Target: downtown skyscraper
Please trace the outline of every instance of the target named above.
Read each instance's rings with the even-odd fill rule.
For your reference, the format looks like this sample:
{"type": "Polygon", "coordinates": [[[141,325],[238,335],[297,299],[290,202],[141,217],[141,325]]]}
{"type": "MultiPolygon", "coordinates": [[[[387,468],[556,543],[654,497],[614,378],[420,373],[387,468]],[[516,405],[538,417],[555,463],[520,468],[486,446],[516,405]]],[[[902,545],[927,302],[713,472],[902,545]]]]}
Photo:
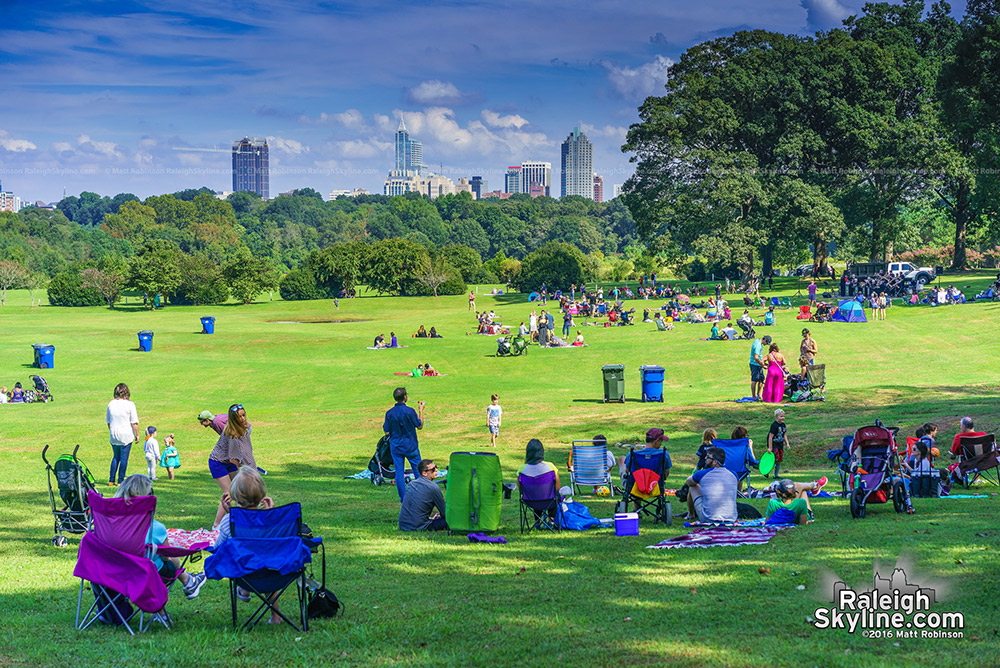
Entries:
{"type": "Polygon", "coordinates": [[[576,127],[573,131],[561,145],[561,197],[572,195],[578,195],[594,200],[593,148],[588,138],[576,127]]]}
{"type": "Polygon", "coordinates": [[[245,137],[233,143],[232,150],[232,160],[233,192],[255,192],[264,199],[269,199],[269,151],[267,141],[263,139],[245,137]]]}
{"type": "Polygon", "coordinates": [[[401,117],[395,137],[395,172],[413,172],[413,176],[424,176],[425,169],[422,156],[422,143],[411,139],[401,117]]]}

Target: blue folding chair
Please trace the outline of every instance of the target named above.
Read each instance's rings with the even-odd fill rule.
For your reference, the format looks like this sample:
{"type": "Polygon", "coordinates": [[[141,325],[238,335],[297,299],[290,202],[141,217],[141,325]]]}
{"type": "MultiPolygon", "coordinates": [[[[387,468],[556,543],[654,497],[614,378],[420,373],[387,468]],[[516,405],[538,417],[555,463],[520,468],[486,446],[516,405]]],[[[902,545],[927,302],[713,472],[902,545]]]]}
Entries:
{"type": "Polygon", "coordinates": [[[750,442],[748,438],[742,439],[714,439],[711,446],[721,448],[725,453],[725,460],[724,467],[731,471],[738,479],[738,496],[742,498],[749,498],[751,489],[749,481],[750,466],[759,466],[759,461],[753,459],[750,450],[750,442]],[[742,490],[743,482],[746,482],[746,490],[742,490]]]}
{"type": "Polygon", "coordinates": [[[301,506],[298,502],[267,510],[250,510],[232,507],[230,514],[231,539],[224,541],[205,562],[205,571],[210,579],[229,578],[233,626],[238,626],[237,586],[257,597],[262,602],[240,628],[249,631],[269,612],[274,612],[295,629],[301,631],[308,631],[308,594],[306,582],[306,565],[312,562],[312,550],[322,548],[322,538],[301,538],[302,526],[301,506]],[[276,607],[282,594],[293,585],[298,596],[300,627],[276,607]]]}
{"type": "Polygon", "coordinates": [[[672,511],[665,494],[665,478],[671,466],[669,455],[665,449],[646,448],[638,450],[632,450],[626,458],[627,472],[623,490],[623,501],[619,504],[624,512],[628,512],[631,504],[639,514],[653,517],[654,523],[661,522],[667,525],[672,524],[672,511]],[[651,494],[642,492],[636,484],[636,475],[643,470],[651,471],[656,479],[656,487],[651,494]]]}
{"type": "Polygon", "coordinates": [[[607,459],[607,444],[595,444],[593,440],[574,440],[571,444],[571,461],[569,467],[572,488],[574,494],[578,493],[578,487],[592,487],[607,486],[613,497],[615,489],[614,477],[610,469],[607,459]]]}

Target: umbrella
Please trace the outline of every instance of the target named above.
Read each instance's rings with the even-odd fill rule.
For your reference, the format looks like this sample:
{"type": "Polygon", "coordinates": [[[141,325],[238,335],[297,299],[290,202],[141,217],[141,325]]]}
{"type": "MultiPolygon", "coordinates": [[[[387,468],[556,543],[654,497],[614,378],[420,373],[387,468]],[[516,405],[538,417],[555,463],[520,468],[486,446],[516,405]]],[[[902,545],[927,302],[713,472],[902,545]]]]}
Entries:
{"type": "Polygon", "coordinates": [[[690,297],[682,294],[677,297],[678,302],[690,303],[690,297]]]}

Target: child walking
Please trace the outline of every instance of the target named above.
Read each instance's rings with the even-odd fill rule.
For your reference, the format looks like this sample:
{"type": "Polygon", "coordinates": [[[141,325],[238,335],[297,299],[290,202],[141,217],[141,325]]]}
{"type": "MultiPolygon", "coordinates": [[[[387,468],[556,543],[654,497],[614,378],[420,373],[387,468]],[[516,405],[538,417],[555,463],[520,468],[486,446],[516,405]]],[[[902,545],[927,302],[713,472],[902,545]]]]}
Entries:
{"type": "Polygon", "coordinates": [[[490,435],[491,446],[496,448],[496,438],[499,433],[499,429],[501,424],[502,414],[502,409],[499,403],[499,398],[498,394],[491,394],[491,404],[486,408],[487,418],[487,424],[490,435]]]}
{"type": "Polygon", "coordinates": [[[147,464],[147,476],[152,481],[158,480],[155,474],[157,465],[160,460],[160,451],[158,442],[155,437],[157,431],[154,426],[148,426],[146,430],[146,439],[144,445],[144,451],[147,464]]]}
{"type": "Polygon", "coordinates": [[[174,433],[170,433],[165,439],[165,447],[161,455],[160,464],[162,467],[167,468],[168,475],[168,479],[174,480],[174,468],[180,468],[179,453],[175,445],[174,433]]]}
{"type": "Polygon", "coordinates": [[[779,479],[780,468],[783,458],[785,448],[788,447],[787,431],[787,427],[785,423],[785,414],[784,410],[779,408],[774,411],[774,421],[771,426],[768,436],[768,451],[774,454],[775,462],[773,470],[773,475],[775,479],[779,479]]]}

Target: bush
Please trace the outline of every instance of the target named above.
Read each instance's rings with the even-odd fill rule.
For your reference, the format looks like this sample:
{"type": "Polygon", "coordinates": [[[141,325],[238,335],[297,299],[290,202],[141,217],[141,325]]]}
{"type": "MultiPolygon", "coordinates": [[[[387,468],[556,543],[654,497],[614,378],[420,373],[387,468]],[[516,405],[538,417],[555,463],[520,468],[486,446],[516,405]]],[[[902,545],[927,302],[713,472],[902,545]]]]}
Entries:
{"type": "Polygon", "coordinates": [[[171,303],[176,304],[192,304],[196,305],[224,303],[229,299],[229,289],[222,278],[218,265],[209,258],[201,256],[183,256],[178,263],[180,272],[180,282],[176,289],[168,295],[171,303]]]}
{"type": "Polygon", "coordinates": [[[104,304],[104,300],[96,290],[83,288],[83,279],[78,271],[67,271],[56,274],[50,281],[47,292],[50,304],[57,306],[96,306],[104,304]]]}
{"type": "MultiPolygon", "coordinates": [[[[449,278],[437,288],[437,295],[460,295],[465,293],[468,288],[459,271],[449,265],[448,267],[449,274],[449,278]]],[[[400,294],[406,296],[430,296],[434,294],[433,290],[414,276],[411,276],[404,279],[400,282],[400,294]]]]}
{"type": "Polygon", "coordinates": [[[288,301],[321,299],[326,297],[325,291],[320,289],[315,276],[311,270],[299,268],[291,271],[283,277],[278,288],[282,299],[288,301]]]}
{"type": "Polygon", "coordinates": [[[522,265],[518,283],[521,291],[535,290],[546,284],[549,289],[568,291],[572,283],[578,285],[583,282],[586,259],[580,250],[570,244],[562,242],[548,242],[526,257],[522,265]]]}

